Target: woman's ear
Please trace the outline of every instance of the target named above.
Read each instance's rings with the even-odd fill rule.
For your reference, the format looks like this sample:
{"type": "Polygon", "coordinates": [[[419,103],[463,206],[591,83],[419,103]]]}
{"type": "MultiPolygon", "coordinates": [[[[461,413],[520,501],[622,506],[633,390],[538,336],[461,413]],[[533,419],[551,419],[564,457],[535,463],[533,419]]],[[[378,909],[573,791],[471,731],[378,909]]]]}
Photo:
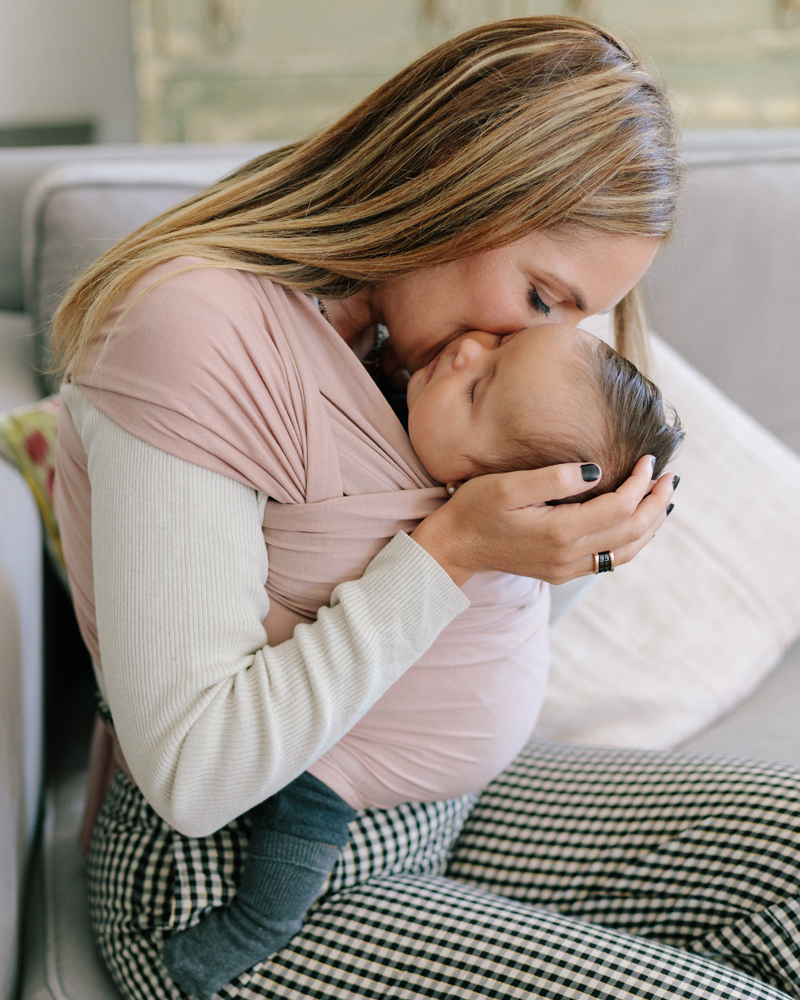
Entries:
{"type": "Polygon", "coordinates": [[[452,496],[459,487],[463,484],[464,480],[455,480],[447,483],[446,487],[448,494],[452,496]]]}

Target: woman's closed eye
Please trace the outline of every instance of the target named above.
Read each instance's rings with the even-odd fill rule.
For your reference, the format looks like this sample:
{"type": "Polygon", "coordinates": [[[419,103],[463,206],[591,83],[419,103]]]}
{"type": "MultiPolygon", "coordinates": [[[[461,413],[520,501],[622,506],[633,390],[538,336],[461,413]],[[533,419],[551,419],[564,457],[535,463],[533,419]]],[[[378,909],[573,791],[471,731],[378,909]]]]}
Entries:
{"type": "Polygon", "coordinates": [[[471,380],[467,388],[468,397],[471,403],[474,403],[475,391],[477,385],[480,380],[480,375],[471,380]]]}
{"type": "Polygon", "coordinates": [[[530,294],[530,301],[536,311],[547,317],[551,311],[551,307],[546,304],[540,297],[537,291],[534,287],[531,287],[530,294]]]}

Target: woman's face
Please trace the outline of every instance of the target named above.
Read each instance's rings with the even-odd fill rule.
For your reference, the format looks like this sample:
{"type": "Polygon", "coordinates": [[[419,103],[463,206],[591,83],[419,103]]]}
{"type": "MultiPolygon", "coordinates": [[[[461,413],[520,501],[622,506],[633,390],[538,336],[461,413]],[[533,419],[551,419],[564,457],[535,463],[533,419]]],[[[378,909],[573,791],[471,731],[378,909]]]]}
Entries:
{"type": "Polygon", "coordinates": [[[575,326],[586,316],[612,308],[637,283],[651,262],[659,243],[655,238],[610,234],[588,229],[571,228],[567,230],[541,230],[504,247],[394,279],[371,290],[372,313],[389,328],[396,354],[411,373],[430,362],[448,342],[475,329],[497,334],[510,334],[539,324],[556,323],[575,326]]]}

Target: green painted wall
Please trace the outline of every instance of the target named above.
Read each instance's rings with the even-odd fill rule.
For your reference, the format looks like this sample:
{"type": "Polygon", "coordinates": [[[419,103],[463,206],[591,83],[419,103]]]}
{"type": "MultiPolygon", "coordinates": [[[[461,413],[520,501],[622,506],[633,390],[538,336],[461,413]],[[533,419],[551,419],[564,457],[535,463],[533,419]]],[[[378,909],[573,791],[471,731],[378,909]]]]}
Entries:
{"type": "Polygon", "coordinates": [[[468,0],[132,0],[142,139],[146,141],[234,141],[294,138],[327,123],[416,56],[443,39],[481,22],[531,14],[578,13],[618,30],[657,67],[671,89],[686,127],[800,126],[800,0],[468,0]]]}

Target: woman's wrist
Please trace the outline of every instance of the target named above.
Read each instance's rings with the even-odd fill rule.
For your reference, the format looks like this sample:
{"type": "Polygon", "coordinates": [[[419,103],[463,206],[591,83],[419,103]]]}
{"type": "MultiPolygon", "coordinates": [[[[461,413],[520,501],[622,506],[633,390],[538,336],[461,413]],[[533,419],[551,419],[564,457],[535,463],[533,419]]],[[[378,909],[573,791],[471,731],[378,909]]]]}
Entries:
{"type": "Polygon", "coordinates": [[[464,546],[459,534],[446,516],[445,506],[424,519],[411,533],[410,537],[432,557],[447,573],[456,585],[462,587],[475,572],[463,565],[464,546]]]}

